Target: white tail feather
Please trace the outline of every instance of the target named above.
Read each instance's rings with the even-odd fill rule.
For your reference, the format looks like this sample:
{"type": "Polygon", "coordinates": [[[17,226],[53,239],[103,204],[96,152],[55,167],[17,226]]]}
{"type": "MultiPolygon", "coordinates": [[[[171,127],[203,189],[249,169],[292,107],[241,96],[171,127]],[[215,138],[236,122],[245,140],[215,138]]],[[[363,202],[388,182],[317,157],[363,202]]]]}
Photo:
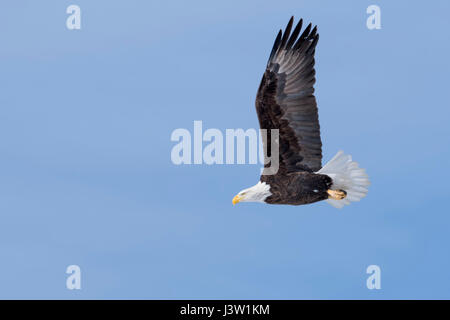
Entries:
{"type": "Polygon", "coordinates": [[[337,208],[341,208],[345,205],[348,205],[352,202],[358,201],[364,197],[365,197],[368,191],[367,187],[368,187],[370,183],[369,178],[364,169],[358,167],[358,163],[352,161],[351,155],[347,155],[342,151],[340,151],[326,164],[316,173],[328,175],[333,181],[332,189],[341,189],[347,191],[347,196],[342,200],[327,199],[326,201],[333,206],[337,208]]]}

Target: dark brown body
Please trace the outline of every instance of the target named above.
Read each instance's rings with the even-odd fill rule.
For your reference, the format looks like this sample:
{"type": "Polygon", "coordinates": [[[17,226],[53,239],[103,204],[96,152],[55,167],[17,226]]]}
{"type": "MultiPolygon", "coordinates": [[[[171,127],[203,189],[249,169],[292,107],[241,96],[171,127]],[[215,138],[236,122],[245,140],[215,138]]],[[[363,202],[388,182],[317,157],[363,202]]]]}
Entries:
{"type": "Polygon", "coordinates": [[[278,174],[274,175],[263,175],[260,180],[270,185],[270,192],[273,194],[264,201],[270,204],[280,204],[299,205],[308,204],[328,199],[328,195],[327,190],[332,186],[332,180],[329,176],[310,172],[302,171],[304,172],[294,172],[283,175],[278,174]]]}

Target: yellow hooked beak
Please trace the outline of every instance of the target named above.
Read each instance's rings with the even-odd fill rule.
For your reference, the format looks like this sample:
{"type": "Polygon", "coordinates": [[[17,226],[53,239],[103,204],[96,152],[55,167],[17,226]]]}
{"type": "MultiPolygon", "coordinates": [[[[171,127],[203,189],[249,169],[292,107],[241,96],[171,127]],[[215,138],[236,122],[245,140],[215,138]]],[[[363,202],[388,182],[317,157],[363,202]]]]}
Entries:
{"type": "Polygon", "coordinates": [[[236,195],[233,199],[232,201],[233,205],[234,205],[240,202],[242,199],[239,195],[236,195]]]}

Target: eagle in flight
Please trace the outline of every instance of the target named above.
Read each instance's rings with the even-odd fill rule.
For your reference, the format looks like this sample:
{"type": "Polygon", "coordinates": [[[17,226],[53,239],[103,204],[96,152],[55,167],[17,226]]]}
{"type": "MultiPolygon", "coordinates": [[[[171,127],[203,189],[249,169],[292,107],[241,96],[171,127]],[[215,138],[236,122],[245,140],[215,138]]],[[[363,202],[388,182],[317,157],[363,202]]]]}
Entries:
{"type": "MultiPolygon", "coordinates": [[[[279,156],[278,171],[274,174],[262,174],[260,180],[255,186],[242,190],[233,199],[233,204],[240,202],[261,202],[273,204],[303,205],[325,200],[335,207],[340,208],[364,197],[368,191],[369,179],[364,169],[358,167],[357,163],[353,161],[351,156],[340,151],[322,168],[322,148],[317,106],[313,87],[315,82],[314,55],[319,36],[317,29],[309,24],[300,35],[303,22],[302,18],[291,33],[293,22],[293,16],[287,26],[284,33],[280,30],[277,36],[258,90],[255,105],[261,129],[267,129],[268,137],[263,141],[266,155],[271,154],[277,148],[279,156]],[[279,136],[273,142],[270,135],[275,128],[279,136]]],[[[265,168],[271,166],[265,160],[265,168]]]]}

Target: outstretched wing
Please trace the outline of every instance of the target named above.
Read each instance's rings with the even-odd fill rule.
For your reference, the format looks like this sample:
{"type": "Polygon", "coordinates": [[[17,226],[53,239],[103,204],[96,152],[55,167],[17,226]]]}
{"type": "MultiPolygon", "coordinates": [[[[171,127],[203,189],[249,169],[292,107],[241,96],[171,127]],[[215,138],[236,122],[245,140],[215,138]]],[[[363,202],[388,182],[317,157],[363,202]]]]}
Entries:
{"type": "Polygon", "coordinates": [[[322,152],[321,147],[320,128],[318,118],[318,111],[313,86],[315,82],[314,58],[315,48],[319,38],[316,26],[311,31],[311,23],[307,26],[299,37],[302,26],[301,19],[292,33],[293,16],[289,22],[284,33],[280,30],[275,42],[256,97],[256,109],[261,129],[279,129],[279,145],[271,145],[270,136],[266,140],[268,153],[275,147],[279,148],[280,161],[279,172],[284,173],[296,171],[318,171],[321,167],[322,152]]]}

